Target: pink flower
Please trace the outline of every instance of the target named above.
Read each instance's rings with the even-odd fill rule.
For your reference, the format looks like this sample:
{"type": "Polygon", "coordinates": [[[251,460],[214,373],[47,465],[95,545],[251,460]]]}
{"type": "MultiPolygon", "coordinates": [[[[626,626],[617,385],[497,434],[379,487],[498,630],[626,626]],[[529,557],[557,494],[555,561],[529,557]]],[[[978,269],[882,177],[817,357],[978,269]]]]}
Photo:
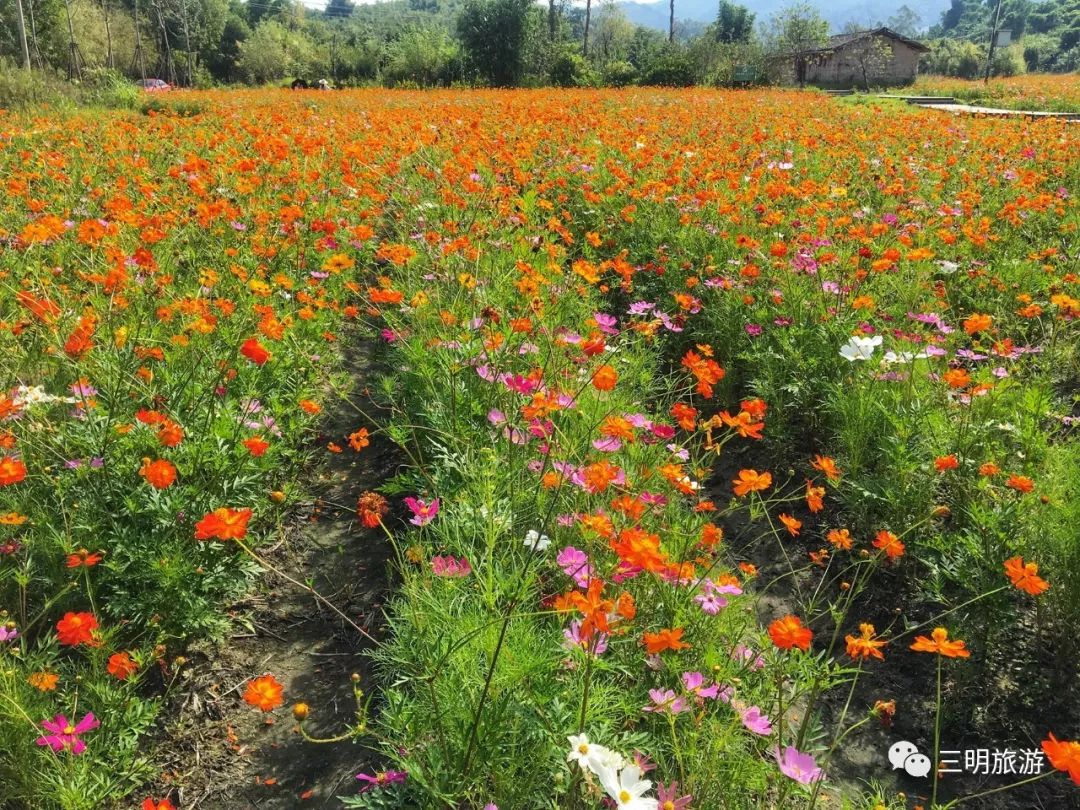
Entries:
{"type": "Polygon", "coordinates": [[[777,762],[782,773],[801,784],[807,785],[825,779],[825,774],[817,765],[814,756],[800,752],[794,746],[788,746],[781,755],[779,747],[773,749],[773,755],[777,762]]]}
{"type": "Polygon", "coordinates": [[[459,578],[467,576],[471,573],[471,566],[465,557],[460,558],[460,560],[456,559],[452,556],[434,556],[431,560],[432,569],[434,574],[438,576],[453,577],[459,578]]]}
{"type": "Polygon", "coordinates": [[[556,561],[566,575],[574,579],[576,585],[581,588],[587,588],[593,572],[587,554],[569,545],[558,554],[556,561]]]}
{"type": "Polygon", "coordinates": [[[565,638],[564,645],[567,649],[573,649],[579,647],[592,654],[598,656],[604,653],[607,649],[607,634],[601,632],[595,633],[592,639],[582,639],[580,635],[581,622],[574,619],[569,628],[564,628],[563,633],[565,638]]]}
{"type": "Polygon", "coordinates": [[[704,686],[704,678],[701,672],[683,672],[682,677],[683,685],[687,692],[700,699],[706,698],[713,699],[717,697],[719,686],[715,683],[709,686],[704,686]]]}
{"type": "Polygon", "coordinates": [[[673,782],[668,786],[658,783],[657,788],[657,798],[659,806],[663,810],[687,810],[690,806],[693,796],[687,795],[678,798],[678,782],[673,782]]]}
{"type": "Polygon", "coordinates": [[[646,712],[678,714],[688,709],[685,699],[678,695],[672,690],[650,689],[649,694],[652,704],[643,708],[642,711],[646,712]]]}
{"type": "Polygon", "coordinates": [[[752,706],[742,712],[741,719],[743,724],[749,731],[762,736],[767,736],[772,733],[772,728],[770,720],[767,716],[762,714],[759,706],[752,706]]]}
{"type": "Polygon", "coordinates": [[[367,783],[360,790],[361,793],[366,792],[376,787],[385,787],[392,784],[404,782],[408,773],[397,771],[392,771],[378,772],[374,775],[360,774],[356,776],[357,780],[367,783]]]}
{"type": "Polygon", "coordinates": [[[81,721],[73,725],[66,716],[59,714],[51,721],[47,720],[42,722],[43,729],[51,733],[39,737],[36,741],[37,745],[48,746],[55,752],[67,750],[76,755],[82,754],[86,748],[85,743],[80,739],[80,735],[100,726],[92,713],[88,713],[81,721]]]}
{"type": "Polygon", "coordinates": [[[438,497],[429,502],[407,496],[404,500],[407,507],[412,511],[414,516],[409,522],[414,525],[421,527],[431,522],[438,513],[440,504],[438,497]]]}

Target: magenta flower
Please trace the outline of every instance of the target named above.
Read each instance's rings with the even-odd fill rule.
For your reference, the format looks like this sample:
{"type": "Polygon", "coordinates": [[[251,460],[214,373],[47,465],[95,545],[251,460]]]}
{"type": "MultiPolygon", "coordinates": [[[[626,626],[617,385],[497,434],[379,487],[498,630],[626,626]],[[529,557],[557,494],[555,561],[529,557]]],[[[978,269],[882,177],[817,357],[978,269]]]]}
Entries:
{"type": "Polygon", "coordinates": [[[572,578],[577,586],[581,588],[587,588],[593,572],[588,557],[584,552],[568,545],[557,556],[556,561],[566,575],[572,578]]]}
{"type": "Polygon", "coordinates": [[[657,784],[657,798],[659,806],[663,810],[687,810],[690,806],[693,797],[689,795],[679,797],[678,782],[672,782],[668,787],[660,783],[657,784]]]}
{"type": "Polygon", "coordinates": [[[702,699],[706,698],[713,699],[717,697],[719,686],[715,683],[708,686],[704,685],[704,676],[699,672],[685,672],[681,675],[685,690],[697,698],[702,699]]]}
{"type": "Polygon", "coordinates": [[[67,750],[76,755],[82,754],[86,748],[85,743],[80,739],[80,735],[100,726],[92,713],[88,713],[76,724],[72,724],[65,715],[59,714],[51,721],[47,720],[42,722],[43,728],[50,733],[37,738],[36,743],[40,746],[48,746],[55,752],[67,750]]]}
{"type": "Polygon", "coordinates": [[[741,719],[743,724],[749,731],[762,736],[769,736],[772,732],[771,722],[767,716],[763,714],[758,706],[752,706],[742,712],[741,719]]]}
{"type": "Polygon", "coordinates": [[[414,525],[421,527],[431,522],[438,513],[440,504],[438,497],[429,502],[407,496],[404,500],[407,507],[412,511],[414,516],[409,522],[414,525]]]}
{"type": "Polygon", "coordinates": [[[391,771],[378,772],[373,775],[363,774],[356,775],[357,780],[367,783],[361,788],[360,792],[363,793],[377,787],[382,788],[395,783],[403,783],[407,777],[407,773],[399,771],[391,771]]]}
{"type": "Polygon", "coordinates": [[[12,641],[19,636],[19,633],[15,626],[0,625],[0,643],[12,641]]]}
{"type": "Polygon", "coordinates": [[[652,702],[649,706],[643,707],[642,711],[647,712],[677,714],[688,710],[688,706],[684,698],[678,695],[672,690],[650,689],[649,695],[652,702]]]}
{"type": "Polygon", "coordinates": [[[817,765],[814,756],[800,752],[794,746],[787,746],[782,755],[778,747],[773,749],[773,755],[777,762],[782,773],[801,784],[807,785],[825,779],[825,774],[817,765]]]}
{"type": "Polygon", "coordinates": [[[449,555],[447,556],[436,556],[432,557],[431,562],[433,573],[438,576],[453,577],[459,578],[468,576],[472,571],[471,566],[467,559],[463,557],[459,560],[449,555]]]}

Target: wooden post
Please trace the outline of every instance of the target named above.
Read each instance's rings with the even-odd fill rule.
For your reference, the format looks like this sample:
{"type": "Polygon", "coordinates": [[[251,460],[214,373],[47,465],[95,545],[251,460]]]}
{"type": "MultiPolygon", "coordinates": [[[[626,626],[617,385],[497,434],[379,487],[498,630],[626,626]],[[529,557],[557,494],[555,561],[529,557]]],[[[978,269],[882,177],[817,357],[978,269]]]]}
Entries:
{"type": "Polygon", "coordinates": [[[1001,5],[1001,0],[997,0],[991,27],[989,49],[986,70],[984,80],[984,85],[988,83],[991,74],[997,35],[997,30],[1001,5]]]}

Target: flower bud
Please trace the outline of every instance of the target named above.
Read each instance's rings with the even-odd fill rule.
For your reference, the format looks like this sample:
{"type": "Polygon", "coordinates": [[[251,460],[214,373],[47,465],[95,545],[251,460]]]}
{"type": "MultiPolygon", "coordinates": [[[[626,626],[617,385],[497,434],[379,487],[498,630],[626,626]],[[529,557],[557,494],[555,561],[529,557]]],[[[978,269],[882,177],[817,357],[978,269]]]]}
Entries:
{"type": "Polygon", "coordinates": [[[308,718],[309,712],[309,708],[308,704],[301,702],[297,702],[292,708],[293,717],[298,721],[302,721],[308,718]]]}

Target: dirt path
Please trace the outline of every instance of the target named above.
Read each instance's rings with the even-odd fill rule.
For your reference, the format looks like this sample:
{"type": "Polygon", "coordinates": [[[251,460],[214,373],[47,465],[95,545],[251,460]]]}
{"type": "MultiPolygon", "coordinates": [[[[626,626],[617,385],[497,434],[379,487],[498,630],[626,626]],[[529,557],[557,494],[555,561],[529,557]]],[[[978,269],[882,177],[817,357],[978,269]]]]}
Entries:
{"type": "MultiPolygon", "coordinates": [[[[312,708],[304,729],[317,738],[338,736],[353,722],[355,711],[351,675],[359,674],[366,689],[373,683],[365,651],[372,645],[330,609],[279,576],[268,572],[246,600],[232,607],[235,629],[221,645],[205,643],[192,647],[162,714],[167,723],[154,757],[164,773],[153,795],[169,795],[183,810],[246,810],[250,808],[337,807],[335,796],[356,793],[354,775],[374,765],[375,757],[367,748],[351,741],[316,745],[301,739],[289,707],[300,700],[312,708]],[[248,679],[269,672],[283,684],[286,706],[266,716],[241,701],[248,679]]],[[[351,507],[360,491],[373,489],[396,471],[399,457],[376,437],[359,455],[351,450],[344,438],[364,421],[343,403],[328,419],[316,447],[332,442],[345,447],[342,453],[332,454],[315,480],[304,483],[321,498],[297,509],[276,543],[261,549],[274,566],[301,582],[311,582],[314,588],[375,638],[381,635],[387,580],[388,543],[382,533],[361,527],[351,507]]],[[[367,346],[348,359],[357,390],[372,365],[367,346]]]]}

